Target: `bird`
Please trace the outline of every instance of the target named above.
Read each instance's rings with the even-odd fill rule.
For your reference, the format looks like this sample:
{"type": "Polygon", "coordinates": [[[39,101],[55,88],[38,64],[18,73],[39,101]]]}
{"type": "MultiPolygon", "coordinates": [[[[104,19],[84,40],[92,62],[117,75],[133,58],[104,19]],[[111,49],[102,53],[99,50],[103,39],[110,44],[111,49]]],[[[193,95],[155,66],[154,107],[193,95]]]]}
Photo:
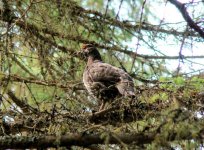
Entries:
{"type": "Polygon", "coordinates": [[[88,92],[89,93],[95,98],[99,100],[100,100],[101,104],[99,111],[101,111],[105,109],[106,104],[111,102],[118,98],[123,97],[121,96],[133,98],[135,97],[134,87],[134,83],[132,77],[125,71],[124,70],[107,63],[103,62],[102,58],[99,52],[96,47],[92,44],[83,44],[82,47],[81,51],[87,63],[83,73],[83,81],[84,85],[88,92]]]}

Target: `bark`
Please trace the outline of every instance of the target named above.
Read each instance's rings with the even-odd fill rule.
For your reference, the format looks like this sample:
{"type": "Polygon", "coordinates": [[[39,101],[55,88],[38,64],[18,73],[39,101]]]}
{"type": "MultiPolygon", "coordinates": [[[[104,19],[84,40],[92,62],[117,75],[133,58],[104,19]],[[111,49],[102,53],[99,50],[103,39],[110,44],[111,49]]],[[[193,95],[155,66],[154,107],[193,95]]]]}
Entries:
{"type": "Polygon", "coordinates": [[[128,144],[134,142],[134,144],[141,144],[150,143],[154,138],[155,134],[153,133],[143,134],[145,133],[140,133],[138,134],[122,134],[118,135],[112,134],[107,134],[106,136],[102,136],[101,134],[92,135],[82,134],[70,134],[59,136],[40,136],[36,137],[34,136],[30,137],[26,136],[17,136],[13,137],[11,136],[1,137],[0,140],[0,146],[2,149],[7,148],[42,148],[55,147],[59,147],[66,146],[64,147],[76,146],[80,146],[85,147],[89,146],[93,144],[119,144],[122,142],[128,144]]]}
{"type": "Polygon", "coordinates": [[[178,9],[181,13],[183,17],[190,27],[196,31],[197,32],[198,32],[201,37],[204,38],[204,32],[192,19],[188,13],[185,7],[185,4],[183,4],[176,0],[167,0],[170,2],[178,8],[178,9]]]}
{"type": "MultiPolygon", "coordinates": [[[[9,136],[1,137],[0,140],[0,146],[2,149],[7,148],[38,148],[59,147],[68,147],[75,146],[88,147],[95,144],[123,144],[121,143],[129,144],[134,143],[134,145],[139,145],[148,144],[154,141],[155,139],[160,140],[174,141],[177,140],[186,140],[195,139],[193,140],[199,139],[199,140],[203,139],[203,130],[198,131],[197,134],[189,132],[190,133],[182,135],[177,133],[173,130],[172,130],[168,132],[170,134],[166,137],[162,137],[158,135],[160,134],[156,132],[130,133],[122,133],[118,134],[112,133],[90,134],[82,133],[78,133],[72,134],[72,133],[60,136],[49,135],[47,136],[13,136],[15,137],[9,136]]],[[[182,129],[185,130],[187,129],[182,129]]]]}
{"type": "Polygon", "coordinates": [[[31,111],[36,113],[37,111],[38,113],[38,110],[34,108],[29,105],[24,101],[16,97],[14,93],[10,90],[9,89],[7,93],[8,95],[11,99],[12,99],[15,104],[21,108],[24,113],[29,113],[31,111]]]}

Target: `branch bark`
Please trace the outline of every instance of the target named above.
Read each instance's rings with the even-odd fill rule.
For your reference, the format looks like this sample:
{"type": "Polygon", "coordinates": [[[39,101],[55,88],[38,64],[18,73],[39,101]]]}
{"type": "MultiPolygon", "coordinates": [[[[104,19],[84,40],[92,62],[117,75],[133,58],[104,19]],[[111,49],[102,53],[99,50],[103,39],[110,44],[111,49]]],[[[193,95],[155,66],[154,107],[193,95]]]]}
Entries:
{"type": "MultiPolygon", "coordinates": [[[[78,133],[72,134],[72,133],[60,136],[54,136],[50,135],[46,136],[14,136],[16,137],[9,136],[5,136],[0,138],[0,147],[4,149],[7,148],[42,148],[55,147],[59,147],[66,146],[64,147],[77,146],[86,147],[95,144],[121,144],[121,142],[126,144],[130,144],[134,142],[135,145],[139,145],[151,143],[155,138],[159,138],[159,135],[155,132],[148,132],[146,133],[123,133],[117,134],[113,133],[109,133],[103,134],[105,133],[95,134],[78,133]]],[[[169,131],[170,137],[169,135],[167,141],[182,140],[199,139],[203,139],[203,130],[200,130],[197,135],[196,137],[194,133],[189,133],[188,135],[182,136],[178,135],[172,128],[170,133],[169,131]]],[[[182,130],[186,130],[185,128],[182,130]]]]}
{"type": "MultiPolygon", "coordinates": [[[[109,50],[117,51],[125,54],[133,58],[138,57],[146,59],[178,59],[181,57],[177,56],[158,56],[144,55],[138,54],[130,50],[124,49],[119,47],[115,45],[111,46],[107,46],[105,45],[99,44],[93,41],[87,40],[80,36],[63,35],[63,34],[53,31],[52,31],[47,28],[42,28],[40,29],[34,25],[29,24],[28,22],[26,23],[19,18],[15,17],[17,18],[13,18],[12,22],[16,24],[18,26],[26,31],[28,31],[30,32],[43,41],[57,48],[63,52],[68,53],[73,56],[77,57],[81,57],[78,55],[77,56],[76,50],[62,46],[57,45],[55,42],[46,37],[39,33],[49,34],[52,36],[58,36],[58,37],[67,39],[73,41],[78,41],[82,43],[90,43],[100,48],[103,48],[109,50]]],[[[107,17],[106,19],[109,19],[115,23],[114,25],[123,27],[136,29],[137,27],[128,23],[121,22],[117,20],[107,17]]],[[[100,13],[95,11],[85,10],[83,8],[79,8],[82,9],[86,13],[90,13],[102,17],[104,16],[100,13]]],[[[204,58],[204,56],[187,56],[184,58],[204,58]]],[[[158,31],[158,29],[153,29],[156,27],[148,29],[149,28],[148,26],[147,30],[154,31],[158,31]]],[[[7,21],[6,22],[10,21],[3,18],[3,21],[7,21]]],[[[146,29],[144,26],[142,27],[145,29],[146,29]]]]}
{"type": "Polygon", "coordinates": [[[154,140],[155,134],[153,133],[140,133],[136,134],[122,134],[118,135],[112,134],[108,134],[102,138],[101,134],[94,134],[90,135],[82,134],[70,134],[59,136],[42,136],[34,137],[36,136],[31,137],[27,136],[18,136],[14,137],[10,136],[2,137],[0,139],[0,146],[2,149],[7,148],[41,148],[56,147],[69,146],[67,147],[74,146],[79,146],[86,147],[93,144],[120,144],[122,140],[123,143],[129,144],[133,142],[136,144],[142,144],[149,143],[154,140]]]}
{"type": "Polygon", "coordinates": [[[169,2],[176,6],[181,13],[183,17],[190,27],[196,31],[197,32],[198,32],[201,37],[204,38],[204,32],[192,19],[189,15],[186,9],[185,4],[183,4],[180,2],[176,0],[168,0],[169,2]]]}
{"type": "Polygon", "coordinates": [[[18,76],[14,74],[7,75],[2,73],[0,73],[0,81],[4,81],[6,82],[11,81],[16,82],[29,83],[38,84],[36,85],[52,86],[58,87],[64,89],[82,90],[84,90],[84,88],[79,86],[76,85],[78,84],[72,84],[72,82],[68,82],[68,80],[66,85],[60,84],[59,83],[61,82],[57,81],[49,81],[37,80],[31,77],[32,78],[25,78],[18,76]]]}
{"type": "Polygon", "coordinates": [[[134,31],[139,29],[149,31],[154,31],[169,34],[175,35],[179,35],[183,36],[184,34],[187,35],[195,37],[199,36],[192,32],[179,32],[173,29],[166,30],[161,28],[156,25],[148,24],[144,22],[136,24],[137,25],[132,24],[127,21],[120,21],[116,19],[109,17],[111,16],[106,15],[106,16],[101,13],[97,11],[91,10],[86,10],[82,8],[80,9],[89,16],[91,14],[95,16],[97,16],[92,18],[93,19],[98,19],[98,20],[102,18],[106,20],[103,20],[108,24],[119,27],[119,28],[124,29],[124,28],[129,29],[134,31]]]}
{"type": "Polygon", "coordinates": [[[8,95],[16,105],[20,107],[24,113],[29,113],[31,111],[36,113],[37,111],[38,113],[38,110],[32,107],[22,100],[21,100],[15,96],[15,94],[10,90],[9,89],[7,93],[8,95]]]}

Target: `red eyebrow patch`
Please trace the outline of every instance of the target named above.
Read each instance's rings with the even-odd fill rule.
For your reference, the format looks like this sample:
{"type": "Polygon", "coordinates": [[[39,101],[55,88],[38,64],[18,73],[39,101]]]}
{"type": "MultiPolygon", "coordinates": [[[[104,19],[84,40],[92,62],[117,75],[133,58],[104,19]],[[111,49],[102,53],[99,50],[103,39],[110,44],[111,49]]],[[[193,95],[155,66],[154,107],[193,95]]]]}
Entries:
{"type": "Polygon", "coordinates": [[[91,44],[82,44],[82,49],[85,49],[89,47],[93,47],[93,45],[91,44]]]}

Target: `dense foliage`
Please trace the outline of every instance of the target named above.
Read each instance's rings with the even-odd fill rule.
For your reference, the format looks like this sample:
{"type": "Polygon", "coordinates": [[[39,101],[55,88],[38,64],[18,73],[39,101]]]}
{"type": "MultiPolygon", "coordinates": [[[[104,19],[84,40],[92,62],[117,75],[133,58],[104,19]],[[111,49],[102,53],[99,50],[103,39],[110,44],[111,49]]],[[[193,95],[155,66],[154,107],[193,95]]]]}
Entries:
{"type": "MultiPolygon", "coordinates": [[[[202,71],[202,55],[196,56],[192,52],[202,51],[204,38],[203,21],[203,1],[190,1],[184,4],[174,0],[156,0],[152,1],[140,0],[61,0],[0,0],[0,7],[0,88],[1,95],[0,104],[0,126],[0,148],[46,148],[50,147],[61,148],[81,149],[84,147],[88,149],[156,149],[160,148],[183,149],[202,148],[204,133],[203,108],[204,98],[204,79],[202,71]],[[99,49],[104,61],[124,69],[134,78],[136,97],[131,104],[124,98],[116,100],[114,105],[101,112],[96,112],[99,107],[99,102],[88,94],[82,82],[82,76],[86,63],[79,55],[80,48],[82,43],[89,43],[94,45],[99,49]],[[158,8],[162,9],[173,7],[178,10],[174,15],[181,15],[184,19],[173,23],[161,17],[158,8]]],[[[165,13],[170,16],[170,10],[165,13]]]]}

